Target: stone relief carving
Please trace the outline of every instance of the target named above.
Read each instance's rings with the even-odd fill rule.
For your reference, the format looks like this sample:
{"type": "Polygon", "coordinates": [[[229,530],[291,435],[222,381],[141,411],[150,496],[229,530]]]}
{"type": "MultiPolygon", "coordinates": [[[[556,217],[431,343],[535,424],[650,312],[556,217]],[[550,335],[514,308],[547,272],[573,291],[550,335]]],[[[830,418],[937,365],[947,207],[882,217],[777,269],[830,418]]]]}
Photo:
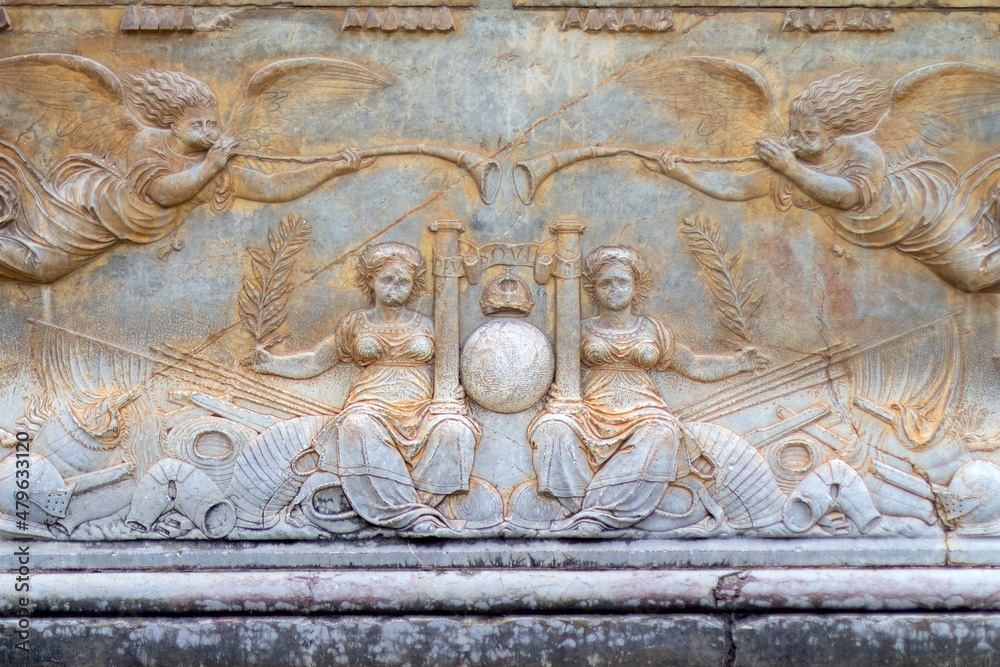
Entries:
{"type": "Polygon", "coordinates": [[[3,219],[0,231],[0,277],[6,280],[51,284],[122,242],[153,243],[173,232],[194,208],[208,204],[216,211],[226,210],[236,198],[262,202],[285,202],[304,196],[330,180],[368,166],[380,155],[419,154],[450,161],[471,172],[486,200],[492,200],[500,181],[497,163],[464,150],[424,145],[401,145],[357,150],[349,148],[331,157],[296,156],[293,138],[311,114],[330,109],[390,85],[387,79],[359,65],[325,58],[291,59],[270,64],[251,77],[226,134],[220,128],[217,98],[207,85],[181,73],[153,68],[121,78],[94,61],[76,56],[44,54],[8,58],[0,62],[0,86],[5,94],[35,103],[38,117],[12,119],[9,129],[46,121],[54,123],[53,134],[66,140],[50,148],[51,169],[45,177],[15,144],[1,143],[3,219]]]}
{"type": "MultiPolygon", "coordinates": [[[[963,354],[957,312],[865,342],[841,341],[771,364],[756,322],[773,298],[753,262],[725,232],[732,224],[702,215],[680,219],[677,230],[702,277],[704,294],[737,352],[698,354],[643,304],[667,282],[649,271],[643,252],[600,234],[592,240],[578,220],[556,220],[542,239],[491,238],[452,219],[433,222],[430,267],[418,240],[368,242],[354,252],[356,306],[337,312],[335,327],[307,334],[312,350],[288,349],[295,272],[314,252],[308,217],[290,213],[272,224],[265,241],[252,241],[232,297],[250,348],[238,362],[167,339],[140,351],[38,318],[32,327],[34,367],[44,393],[28,395],[18,429],[31,438],[31,497],[19,497],[17,435],[0,432],[0,534],[73,539],[353,539],[389,534],[417,538],[873,535],[996,534],[1000,521],[1000,468],[985,456],[1000,449],[985,406],[964,403],[959,389],[963,354]],[[477,466],[488,424],[497,416],[523,416],[517,436],[531,453],[525,477],[504,491],[477,466]],[[675,402],[663,384],[675,375],[698,383],[697,396],[675,402]],[[597,314],[584,317],[584,295],[597,314]]],[[[285,203],[387,155],[427,155],[467,170],[486,203],[500,190],[500,167],[492,158],[449,147],[404,143],[316,157],[300,155],[292,125],[322,106],[367,96],[390,84],[386,78],[356,64],[319,58],[278,61],[254,74],[225,134],[220,131],[214,93],[203,83],[177,72],[153,69],[119,78],[98,63],[76,56],[40,55],[0,59],[0,85],[60,126],[67,145],[55,148],[47,176],[14,143],[0,142],[1,194],[7,222],[0,230],[0,275],[9,281],[51,284],[122,242],[151,243],[165,238],[199,205],[224,209],[234,198],[285,203]]],[[[861,247],[896,248],[963,292],[994,289],[996,155],[963,175],[936,154],[972,115],[1000,103],[1000,70],[955,63],[922,68],[890,84],[851,71],[817,80],[792,100],[788,135],[777,120],[763,76],[742,64],[713,58],[683,58],[647,64],[623,78],[630,89],[667,103],[683,132],[698,117],[691,144],[712,139],[698,159],[641,149],[592,146],[521,161],[514,171],[519,195],[529,203],[548,175],[590,158],[632,155],[654,171],[719,200],[769,198],[779,208],[815,211],[846,241],[861,247]],[[735,172],[694,170],[697,164],[764,163],[735,172]]]]}
{"type": "Polygon", "coordinates": [[[447,32],[456,30],[456,26],[449,7],[436,8],[392,7],[382,10],[371,7],[366,9],[353,7],[347,10],[341,29],[345,31],[354,30],[375,30],[385,32],[403,31],[408,32],[447,32]]]}
{"type": "Polygon", "coordinates": [[[793,9],[786,12],[781,30],[787,32],[801,31],[808,32],[842,31],[849,32],[883,32],[896,30],[889,10],[874,11],[867,9],[854,8],[841,11],[830,9],[811,9],[793,9]]]}
{"type": "Polygon", "coordinates": [[[527,284],[508,270],[491,279],[486,285],[479,303],[483,313],[491,318],[474,330],[463,346],[461,360],[461,374],[463,385],[472,400],[489,410],[500,413],[517,413],[532,407],[547,393],[553,379],[555,367],[555,358],[551,343],[545,333],[523,318],[535,307],[527,284]]]}
{"type": "Polygon", "coordinates": [[[560,26],[560,31],[581,30],[592,32],[665,32],[674,30],[674,18],[670,9],[655,11],[651,9],[617,9],[611,8],[602,10],[594,9],[586,10],[570,8],[560,26]]]}
{"type": "Polygon", "coordinates": [[[1000,278],[995,262],[998,239],[995,209],[998,155],[977,163],[976,155],[963,158],[974,166],[964,174],[938,155],[976,115],[1000,104],[1000,70],[966,63],[944,63],[915,70],[891,84],[852,70],[813,81],[790,101],[787,133],[773,109],[770,91],[762,74],[743,64],[719,58],[690,57],[660,61],[639,68],[623,77],[627,88],[665,103],[662,108],[683,128],[690,128],[686,139],[725,156],[692,158],[670,152],[595,146],[559,152],[517,163],[515,177],[521,199],[528,204],[543,181],[557,171],[584,160],[629,155],[643,159],[647,167],[717,199],[740,202],[769,196],[780,211],[794,207],[817,212],[845,241],[862,247],[893,248],[920,262],[957,290],[972,292],[993,290],[1000,278]],[[728,165],[760,160],[765,166],[749,172],[694,170],[688,164],[728,165]]]}
{"type": "Polygon", "coordinates": [[[197,29],[194,13],[191,7],[163,7],[158,10],[154,8],[129,7],[123,15],[119,30],[123,32],[172,31],[189,32],[197,29]]]}
{"type": "MultiPolygon", "coordinates": [[[[79,537],[177,537],[198,530],[204,537],[371,535],[387,529],[416,537],[496,534],[595,537],[620,535],[801,534],[818,527],[832,534],[868,534],[888,515],[934,524],[934,503],[941,505],[951,527],[974,534],[991,530],[998,513],[989,494],[1000,469],[968,454],[992,446],[976,423],[976,411],[946,427],[959,352],[951,318],[867,346],[827,352],[761,372],[768,360],[751,346],[734,355],[698,355],[676,340],[668,325],[639,311],[654,284],[641,256],[629,247],[600,246],[579,260],[580,223],[565,221],[553,224],[554,242],[459,248],[460,223],[435,222],[435,322],[408,307],[427,287],[425,260],[414,247],[394,242],[369,245],[359,256],[357,283],[371,304],[344,317],[335,333],[311,351],[288,355],[271,354],[281,322],[250,330],[257,345],[241,362],[258,373],[296,378],[316,377],[340,361],[360,367],[341,409],[271,388],[199,356],[160,346],[151,358],[46,325],[40,363],[52,389],[35,442],[36,508],[32,523],[35,536],[71,535],[82,524],[98,520],[79,537]],[[458,278],[477,284],[483,270],[504,269],[483,288],[483,312],[527,314],[534,304],[525,282],[510,272],[517,266],[531,266],[538,284],[556,280],[556,377],[543,408],[527,428],[535,474],[504,501],[490,483],[473,475],[481,427],[469,414],[458,375],[458,278]],[[846,379],[847,432],[823,403],[797,412],[779,406],[776,421],[741,434],[710,421],[823,382],[830,377],[846,379]],[[754,378],[671,408],[649,375],[666,369],[707,383],[754,370],[754,378]],[[209,376],[231,392],[222,396],[175,387],[169,400],[184,406],[164,411],[149,385],[155,360],[173,381],[209,376]],[[579,321],[580,283],[599,308],[595,318],[579,321]],[[254,410],[232,402],[238,396],[254,410]]],[[[479,404],[494,411],[514,411],[523,394],[533,403],[552,377],[547,336],[521,319],[491,319],[467,339],[462,362],[479,404]],[[497,387],[497,382],[520,372],[536,392],[497,387]],[[507,368],[480,362],[490,349],[499,349],[507,368]],[[510,353],[519,344],[529,356],[510,353]]],[[[271,236],[272,264],[289,241],[303,247],[304,220],[290,215],[271,236]]],[[[707,223],[687,221],[685,231],[723,246],[716,259],[731,274],[734,260],[707,223]]],[[[745,317],[728,323],[745,342],[745,317]]],[[[15,457],[6,457],[3,479],[10,485],[15,457]]]]}
{"type": "Polygon", "coordinates": [[[630,248],[602,246],[589,253],[582,273],[585,289],[600,310],[598,316],[581,322],[580,359],[586,368],[581,405],[545,410],[529,427],[529,438],[534,449],[533,460],[539,492],[556,498],[572,515],[563,529],[588,534],[633,526],[652,514],[663,496],[665,486],[689,469],[688,452],[682,450],[682,429],[648,375],[648,370],[672,368],[691,378],[706,381],[719,380],[760,366],[766,361],[751,348],[735,356],[697,355],[675,339],[670,329],[658,321],[638,314],[653,283],[650,273],[641,257],[630,248]]]}
{"type": "Polygon", "coordinates": [[[415,248],[395,242],[369,246],[358,259],[358,286],[367,292],[371,308],[354,311],[342,321],[336,333],[310,352],[278,357],[258,348],[244,359],[257,372],[300,378],[316,376],[342,360],[360,365],[363,373],[353,382],[343,410],[323,429],[318,475],[338,479],[351,507],[369,523],[429,536],[450,530],[449,520],[434,508],[449,494],[469,491],[474,454],[481,430],[462,410],[460,387],[455,383],[448,387],[433,380],[431,362],[436,352],[434,323],[406,306],[426,290],[426,263],[415,248]]]}

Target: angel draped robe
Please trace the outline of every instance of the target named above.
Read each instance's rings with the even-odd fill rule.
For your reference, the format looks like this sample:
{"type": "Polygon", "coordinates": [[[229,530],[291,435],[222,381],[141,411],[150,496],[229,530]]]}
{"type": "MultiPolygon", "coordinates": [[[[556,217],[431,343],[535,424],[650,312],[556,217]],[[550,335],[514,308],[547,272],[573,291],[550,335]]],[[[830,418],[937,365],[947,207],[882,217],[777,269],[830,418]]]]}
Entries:
{"type": "Polygon", "coordinates": [[[961,179],[949,164],[932,158],[922,158],[890,167],[881,148],[865,134],[841,136],[836,139],[837,156],[828,163],[812,167],[818,172],[841,177],[853,184],[862,200],[854,210],[839,210],[821,205],[803,193],[784,176],[775,174],[770,195],[778,208],[784,211],[793,207],[816,211],[839,236],[855,245],[870,248],[892,248],[919,261],[952,287],[967,292],[1000,290],[1000,228],[994,210],[998,203],[995,190],[1000,182],[1000,155],[987,159],[961,179]]]}
{"type": "Polygon", "coordinates": [[[405,322],[373,323],[364,310],[356,310],[343,319],[335,336],[339,361],[352,361],[363,369],[351,387],[343,410],[335,420],[337,440],[327,440],[319,468],[339,474],[343,490],[352,506],[368,523],[405,530],[424,518],[443,525],[445,521],[436,510],[418,501],[416,490],[439,496],[468,490],[475,448],[481,434],[477,424],[463,415],[430,413],[433,386],[432,365],[434,346],[432,323],[425,317],[411,310],[405,322]]]}
{"type": "Polygon", "coordinates": [[[586,368],[582,413],[543,412],[529,427],[529,440],[535,449],[533,460],[539,491],[560,498],[582,498],[582,511],[575,515],[575,521],[590,521],[612,529],[630,527],[654,512],[663,497],[668,483],[690,472],[690,442],[649,375],[648,370],[666,370],[671,366],[674,341],[671,330],[655,319],[642,316],[629,330],[602,330],[594,318],[582,322],[581,360],[586,368]]]}
{"type": "Polygon", "coordinates": [[[147,244],[161,239],[174,231],[192,209],[210,202],[217,211],[231,204],[233,194],[231,180],[224,169],[194,197],[178,206],[161,207],[149,198],[148,189],[157,178],[196,167],[204,158],[204,153],[195,157],[181,156],[167,147],[168,131],[154,130],[143,133],[146,142],[130,149],[128,172],[123,175],[113,167],[89,156],[71,156],[56,164],[48,178],[42,176],[17,147],[0,140],[0,279],[37,283],[51,283],[69,274],[120,242],[147,244]]]}

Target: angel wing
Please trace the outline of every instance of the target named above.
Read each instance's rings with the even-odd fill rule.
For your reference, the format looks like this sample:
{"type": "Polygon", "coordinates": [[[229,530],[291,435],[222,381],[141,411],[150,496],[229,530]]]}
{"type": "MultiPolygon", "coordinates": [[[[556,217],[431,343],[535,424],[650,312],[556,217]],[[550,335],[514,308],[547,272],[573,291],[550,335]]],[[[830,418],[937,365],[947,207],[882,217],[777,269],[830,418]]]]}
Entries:
{"type": "Polygon", "coordinates": [[[239,141],[238,152],[250,152],[267,155],[296,155],[311,124],[322,127],[309,135],[321,140],[331,124],[333,114],[369,94],[390,85],[390,80],[355,63],[325,58],[297,58],[279,61],[262,68],[249,80],[241,103],[233,117],[228,132],[239,141]]]}
{"type": "Polygon", "coordinates": [[[663,101],[672,109],[675,120],[689,138],[711,147],[719,158],[753,155],[755,140],[768,136],[784,136],[784,129],[773,111],[770,91],[762,75],[750,67],[730,60],[708,57],[685,57],[654,62],[627,74],[622,80],[627,87],[648,97],[663,101]]]}
{"type": "Polygon", "coordinates": [[[989,67],[963,63],[944,63],[915,70],[899,79],[893,88],[891,107],[874,131],[873,137],[886,154],[891,166],[919,158],[953,143],[963,129],[962,122],[967,123],[985,110],[1000,103],[1000,71],[989,67]]]}
{"type": "Polygon", "coordinates": [[[72,153],[88,153],[108,163],[124,159],[131,140],[142,126],[127,108],[122,83],[112,71],[92,60],[78,56],[59,54],[34,54],[0,59],[0,94],[4,98],[0,108],[0,125],[13,141],[33,132],[39,139],[34,149],[41,161],[51,164],[72,153]]]}

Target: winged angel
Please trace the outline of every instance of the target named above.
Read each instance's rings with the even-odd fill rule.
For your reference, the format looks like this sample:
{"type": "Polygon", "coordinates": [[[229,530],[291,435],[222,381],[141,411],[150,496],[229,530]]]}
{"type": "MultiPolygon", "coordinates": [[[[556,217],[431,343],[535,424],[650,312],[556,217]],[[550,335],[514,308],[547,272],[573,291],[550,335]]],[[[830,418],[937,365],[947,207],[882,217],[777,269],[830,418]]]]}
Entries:
{"type": "Polygon", "coordinates": [[[8,137],[44,132],[35,151],[52,164],[45,176],[15,144],[0,140],[0,279],[39,283],[58,280],[121,242],[152,243],[172,232],[194,208],[207,204],[219,213],[237,198],[260,202],[285,202],[303,196],[333,178],[356,171],[372,162],[372,155],[427,151],[435,147],[390,147],[389,151],[345,149],[325,158],[291,158],[311,119],[326,120],[331,112],[389,84],[385,78],[359,65],[326,58],[297,58],[272,63],[251,76],[227,133],[220,129],[217,98],[206,84],[182,73],[154,68],[118,76],[95,61],[71,55],[39,54],[0,59],[0,117],[8,137]]]}
{"type": "Polygon", "coordinates": [[[667,107],[678,113],[678,124],[696,118],[698,126],[688,137],[697,136],[703,147],[731,156],[753,151],[764,166],[755,170],[708,171],[695,169],[671,152],[662,152],[645,165],[713,197],[737,202],[768,196],[781,211],[794,207],[815,211],[843,238],[857,246],[894,249],[921,262],[948,284],[962,291],[1000,291],[1000,224],[997,207],[1000,179],[1000,154],[989,157],[961,176],[954,166],[939,157],[982,112],[1000,102],[1000,70],[963,63],[945,63],[916,70],[891,83],[854,71],[845,71],[812,82],[791,99],[787,134],[773,111],[770,93],[762,75],[748,66],[722,59],[694,57],[660,61],[629,74],[625,84],[638,92],[667,102],[667,107]]]}

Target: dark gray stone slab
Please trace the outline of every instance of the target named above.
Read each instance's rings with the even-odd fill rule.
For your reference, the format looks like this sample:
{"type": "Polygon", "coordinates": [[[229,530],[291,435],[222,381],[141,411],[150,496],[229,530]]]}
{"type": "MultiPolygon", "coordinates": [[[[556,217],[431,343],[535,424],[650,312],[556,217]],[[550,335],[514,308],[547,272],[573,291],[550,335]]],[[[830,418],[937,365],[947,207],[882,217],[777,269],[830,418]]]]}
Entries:
{"type": "Polygon", "coordinates": [[[817,615],[807,614],[765,616],[736,620],[732,630],[737,664],[741,667],[771,667],[775,665],[851,665],[862,666],[877,665],[907,667],[958,667],[991,666],[1000,664],[1000,616],[993,614],[868,615],[850,614],[817,615]]]}
{"type": "Polygon", "coordinates": [[[423,666],[633,665],[638,666],[725,665],[729,648],[724,617],[682,615],[678,616],[576,616],[473,618],[415,617],[323,617],[176,619],[35,619],[31,621],[30,651],[17,651],[10,639],[16,621],[2,621],[5,641],[0,644],[0,665],[73,665],[77,667],[109,667],[199,665],[203,667],[236,665],[277,667],[306,665],[423,666]]]}

